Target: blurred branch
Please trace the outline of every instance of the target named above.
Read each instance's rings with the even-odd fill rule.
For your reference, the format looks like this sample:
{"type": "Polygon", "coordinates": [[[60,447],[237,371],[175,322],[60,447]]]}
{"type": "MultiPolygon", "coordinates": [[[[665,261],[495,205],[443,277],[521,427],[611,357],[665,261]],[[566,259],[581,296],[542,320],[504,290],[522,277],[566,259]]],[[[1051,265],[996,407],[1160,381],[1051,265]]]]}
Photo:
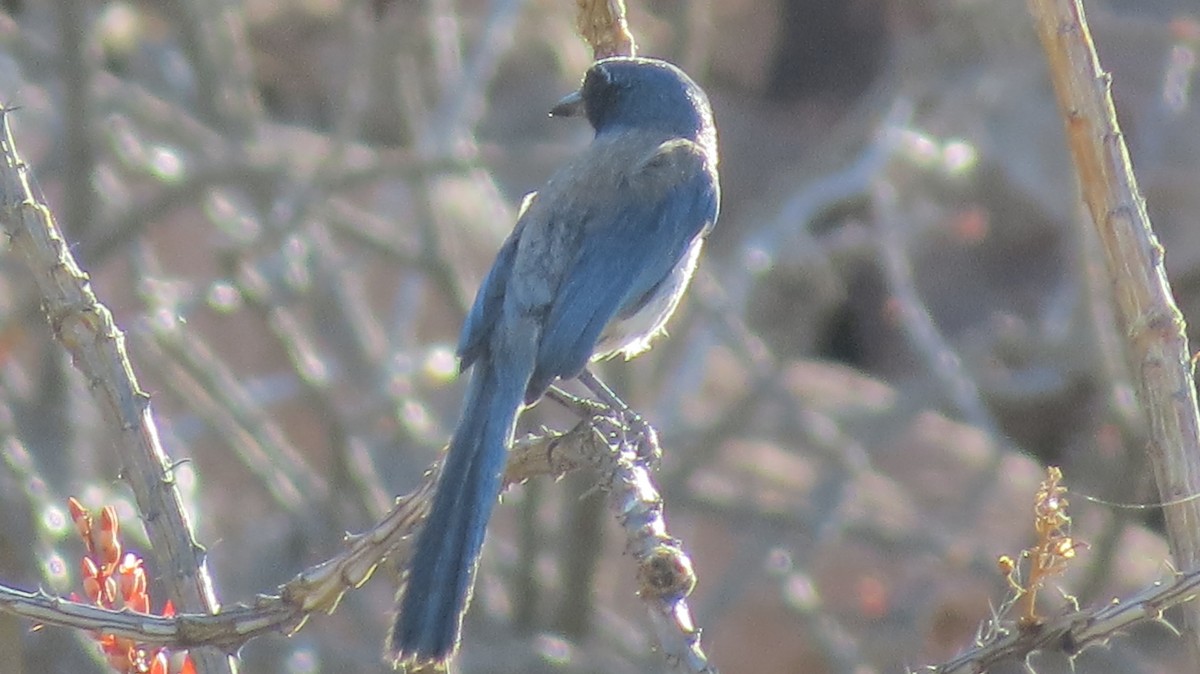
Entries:
{"type": "MultiPolygon", "coordinates": [[[[124,337],[106,307],[100,304],[90,287],[87,275],[78,267],[39,192],[32,184],[33,177],[17,153],[7,112],[1,112],[3,135],[0,145],[5,160],[0,169],[0,222],[14,249],[25,261],[38,287],[45,312],[55,337],[70,353],[120,440],[117,445],[122,465],[121,474],[134,492],[153,550],[174,602],[184,611],[214,611],[218,605],[204,559],[204,549],[197,544],[170,471],[171,463],[161,445],[147,394],[140,389],[124,348],[124,337]]],[[[233,661],[221,652],[201,650],[194,655],[199,673],[234,672],[233,661]]]]}
{"type": "Polygon", "coordinates": [[[174,324],[148,321],[150,338],[138,340],[149,361],[161,369],[173,386],[165,392],[176,396],[220,435],[230,451],[249,473],[257,478],[282,509],[298,515],[307,511],[313,500],[319,501],[329,494],[329,486],[322,474],[314,469],[292,445],[280,424],[266,413],[261,402],[257,401],[229,368],[199,336],[174,324]]]}
{"type": "Polygon", "coordinates": [[[32,525],[37,513],[43,513],[56,506],[55,497],[48,489],[42,488],[47,483],[38,470],[33,456],[16,433],[13,411],[6,402],[0,401],[0,488],[4,491],[0,504],[5,514],[6,531],[0,533],[0,563],[20,556],[21,566],[30,569],[36,568],[41,560],[53,558],[53,547],[43,538],[35,536],[29,537],[31,527],[21,526],[23,520],[28,514],[28,522],[32,525]]]}
{"type": "Polygon", "coordinates": [[[486,99],[487,89],[516,33],[515,29],[519,15],[525,4],[523,0],[494,0],[491,4],[484,28],[469,56],[448,82],[430,120],[431,131],[423,136],[438,144],[431,156],[456,156],[469,138],[469,145],[475,145],[472,136],[482,114],[487,110],[486,99]]]}
{"type": "Polygon", "coordinates": [[[64,124],[65,175],[66,197],[64,222],[68,231],[78,237],[83,235],[83,226],[89,222],[94,208],[94,192],[92,188],[92,175],[96,161],[90,125],[94,118],[90,88],[92,80],[94,58],[88,53],[91,46],[87,4],[81,0],[62,0],[57,6],[62,55],[61,71],[65,87],[63,104],[64,124]]]}
{"type": "Polygon", "coordinates": [[[966,421],[994,437],[1003,437],[989,410],[976,382],[966,370],[959,355],[941,332],[917,288],[899,213],[895,187],[878,178],[871,187],[871,199],[878,238],[878,255],[898,317],[897,321],[906,334],[908,342],[949,398],[953,408],[966,421]]]}
{"type": "MultiPolygon", "coordinates": [[[[1182,316],[1175,304],[1163,263],[1164,252],[1151,227],[1113,107],[1110,76],[1101,69],[1080,0],[1029,0],[1064,120],[1069,145],[1084,200],[1103,246],[1124,335],[1126,357],[1137,376],[1140,398],[1150,421],[1150,456],[1164,509],[1171,548],[1179,569],[1200,568],[1200,501],[1188,497],[1200,493],[1200,424],[1191,359],[1182,316]]],[[[1193,653],[1200,653],[1200,606],[1192,605],[1186,613],[1193,653]]]]}
{"type": "Polygon", "coordinates": [[[181,34],[181,40],[196,78],[195,98],[203,115],[209,123],[239,137],[250,137],[261,117],[261,107],[254,81],[252,63],[243,14],[236,4],[220,0],[169,0],[163,5],[174,17],[181,34]]]}

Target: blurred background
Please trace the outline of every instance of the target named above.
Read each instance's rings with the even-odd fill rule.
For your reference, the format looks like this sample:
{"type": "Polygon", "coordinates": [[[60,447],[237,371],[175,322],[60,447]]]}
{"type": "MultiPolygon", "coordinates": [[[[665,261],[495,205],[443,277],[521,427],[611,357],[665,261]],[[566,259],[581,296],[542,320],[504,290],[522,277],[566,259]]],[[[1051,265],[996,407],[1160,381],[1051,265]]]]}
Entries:
{"type": "MultiPolygon", "coordinates": [[[[945,660],[968,646],[1008,588],[994,561],[1031,545],[1033,496],[1046,464],[1063,466],[1078,538],[1089,546],[1045,595],[1045,612],[1063,606],[1057,586],[1092,604],[1128,595],[1170,574],[1155,512],[1097,504],[1153,502],[1153,479],[1142,463],[1147,438],[1114,325],[1102,261],[1082,213],[1043,59],[1024,3],[971,0],[630,0],[630,25],[642,53],[676,61],[708,89],[722,147],[723,211],[689,297],[655,350],[634,361],[603,364],[602,376],[657,428],[666,452],[658,477],[672,534],[682,539],[701,579],[691,602],[708,653],[724,672],[896,673],[945,660]]],[[[455,425],[461,392],[452,351],[463,314],[524,196],[590,139],[585,123],[548,119],[547,109],[576,86],[592,55],[574,31],[576,4],[567,0],[56,0],[3,0],[0,18],[0,101],[22,108],[12,117],[17,140],[98,296],[115,314],[173,460],[223,603],[248,602],[338,551],[344,531],[363,531],[419,480],[455,425]]],[[[493,519],[460,657],[461,672],[653,672],[665,670],[635,592],[634,567],[589,473],[512,488],[493,519]]],[[[13,254],[0,256],[0,583],[66,594],[78,590],[81,546],[70,529],[65,497],[119,508],[130,549],[145,545],[108,426],[66,353],[52,340],[27,271],[13,254]]],[[[1091,24],[1181,309],[1200,326],[1200,98],[1196,93],[1200,14],[1192,0],[1089,0],[1091,24]]],[[[390,568],[294,636],[261,638],[242,650],[243,672],[378,672],[398,574],[390,568]]],[[[0,617],[0,672],[106,672],[89,637],[0,617]]],[[[1160,626],[1144,626],[1074,662],[1080,672],[1176,672],[1187,662],[1184,647],[1160,626]]],[[[573,425],[574,419],[546,402],[524,414],[521,431],[573,425]]],[[[1033,659],[1039,672],[1069,671],[1067,658],[1052,653],[1033,659]]]]}

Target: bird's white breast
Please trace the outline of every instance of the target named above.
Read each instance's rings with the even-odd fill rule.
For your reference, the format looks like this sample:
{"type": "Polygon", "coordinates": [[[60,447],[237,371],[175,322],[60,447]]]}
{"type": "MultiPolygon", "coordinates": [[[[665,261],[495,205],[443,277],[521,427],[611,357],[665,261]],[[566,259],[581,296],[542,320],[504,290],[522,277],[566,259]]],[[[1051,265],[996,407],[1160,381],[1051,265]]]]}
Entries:
{"type": "Polygon", "coordinates": [[[629,359],[647,350],[656,336],[662,333],[666,323],[675,310],[694,272],[703,244],[703,236],[697,236],[654,295],[635,314],[623,318],[618,316],[607,325],[598,343],[593,360],[608,358],[620,354],[629,359]]]}

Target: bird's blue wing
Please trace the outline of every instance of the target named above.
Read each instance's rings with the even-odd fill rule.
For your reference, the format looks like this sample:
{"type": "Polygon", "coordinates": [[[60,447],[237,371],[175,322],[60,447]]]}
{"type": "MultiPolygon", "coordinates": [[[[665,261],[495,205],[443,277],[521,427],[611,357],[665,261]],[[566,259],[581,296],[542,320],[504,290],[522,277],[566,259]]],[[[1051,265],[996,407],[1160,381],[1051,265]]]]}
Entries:
{"type": "Polygon", "coordinates": [[[498,253],[492,267],[482,283],[462,328],[457,349],[461,369],[466,370],[481,354],[488,344],[490,335],[501,313],[503,301],[517,248],[518,237],[515,231],[505,242],[498,253]]]}
{"type": "Polygon", "coordinates": [[[713,224],[717,215],[719,196],[714,175],[707,168],[701,148],[687,141],[672,141],[659,147],[630,178],[628,192],[618,209],[587,215],[597,220],[587,224],[575,258],[562,280],[544,323],[534,375],[529,384],[527,399],[539,396],[556,377],[575,377],[587,364],[606,325],[616,316],[634,311],[664,281],[686,253],[692,242],[713,224]]]}
{"type": "Polygon", "coordinates": [[[537,197],[537,192],[531,192],[524,197],[518,212],[517,224],[498,252],[491,268],[482,282],[462,327],[456,352],[460,360],[460,370],[466,370],[481,355],[500,316],[523,225],[523,218],[537,197]]]}

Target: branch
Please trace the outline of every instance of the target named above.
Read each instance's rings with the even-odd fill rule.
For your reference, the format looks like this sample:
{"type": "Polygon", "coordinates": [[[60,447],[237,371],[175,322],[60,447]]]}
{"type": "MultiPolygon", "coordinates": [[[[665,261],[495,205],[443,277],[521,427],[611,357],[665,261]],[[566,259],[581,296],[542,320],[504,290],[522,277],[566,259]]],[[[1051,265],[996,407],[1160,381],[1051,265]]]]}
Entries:
{"type": "MultiPolygon", "coordinates": [[[[170,472],[171,462],[161,446],[148,395],[140,389],[124,347],[124,335],[115,324],[109,309],[99,302],[90,286],[87,274],[78,267],[29,171],[17,152],[9,123],[9,110],[0,108],[0,154],[0,225],[16,253],[24,260],[35,280],[53,335],[70,354],[76,367],[85,377],[105,419],[117,433],[122,476],[134,493],[157,562],[174,603],[183,611],[211,612],[219,608],[204,559],[204,549],[196,543],[188,518],[170,472]]],[[[233,672],[232,661],[220,651],[200,651],[192,655],[200,673],[233,672]]]]}
{"type": "Polygon", "coordinates": [[[978,640],[975,648],[943,664],[921,670],[934,674],[975,674],[1007,661],[1026,661],[1030,655],[1043,651],[1061,652],[1073,658],[1091,646],[1108,644],[1111,640],[1138,624],[1148,622],[1160,623],[1173,632],[1177,629],[1162,617],[1167,609],[1190,602],[1200,593],[1200,570],[1177,575],[1172,583],[1157,583],[1125,601],[1114,601],[1099,608],[1071,611],[1022,628],[994,617],[978,640]]]}
{"type": "MultiPolygon", "coordinates": [[[[1200,501],[1183,498],[1200,493],[1200,425],[1191,358],[1182,317],[1174,301],[1163,263],[1164,251],[1152,230],[1113,108],[1109,75],[1101,69],[1080,0],[1028,0],[1047,59],[1066,129],[1068,145],[1076,168],[1083,198],[1103,246],[1125,341],[1125,355],[1138,380],[1139,396],[1150,421],[1150,455],[1161,500],[1171,504],[1164,506],[1169,541],[1178,569],[1200,568],[1200,501]]],[[[1194,653],[1200,651],[1196,630],[1200,625],[1200,606],[1192,605],[1186,613],[1194,653]]]]}
{"type": "Polygon", "coordinates": [[[635,41],[628,27],[624,0],[577,0],[578,11],[577,20],[577,29],[580,35],[593,49],[593,57],[597,60],[613,56],[632,56],[636,54],[636,46],[635,41]]]}
{"type": "MultiPolygon", "coordinates": [[[[314,612],[333,612],[346,592],[366,584],[380,564],[390,558],[403,567],[410,553],[406,546],[427,517],[441,465],[436,463],[413,492],[400,498],[385,518],[369,531],[348,538],[346,550],[334,558],[305,570],[280,588],[278,595],[259,597],[252,606],[228,607],[215,614],[182,614],[165,617],[107,610],[38,592],[27,592],[0,585],[0,610],[44,624],[82,629],[132,639],[141,644],[179,648],[213,647],[232,653],[256,637],[271,633],[291,633],[301,628],[314,612]]],[[[699,631],[692,623],[685,599],[696,582],[690,559],[683,553],[680,542],[667,534],[662,515],[663,503],[633,445],[616,442],[626,436],[617,419],[588,401],[580,401],[576,408],[588,417],[569,432],[526,437],[514,444],[503,480],[506,487],[540,476],[561,476],[588,465],[600,471],[600,483],[608,494],[609,505],[627,534],[626,550],[635,557],[639,590],[669,663],[687,672],[716,674],[699,645],[699,631]]]]}

